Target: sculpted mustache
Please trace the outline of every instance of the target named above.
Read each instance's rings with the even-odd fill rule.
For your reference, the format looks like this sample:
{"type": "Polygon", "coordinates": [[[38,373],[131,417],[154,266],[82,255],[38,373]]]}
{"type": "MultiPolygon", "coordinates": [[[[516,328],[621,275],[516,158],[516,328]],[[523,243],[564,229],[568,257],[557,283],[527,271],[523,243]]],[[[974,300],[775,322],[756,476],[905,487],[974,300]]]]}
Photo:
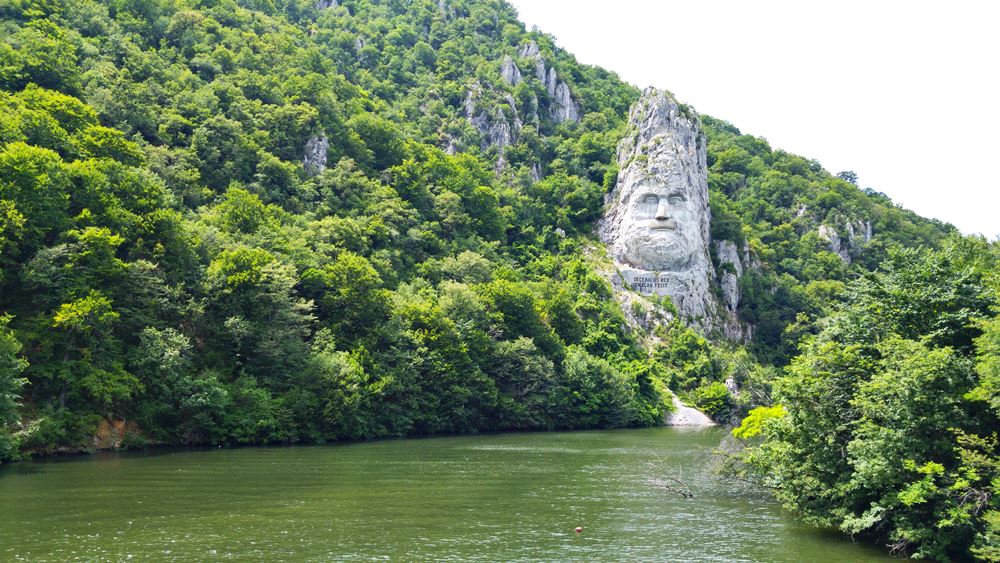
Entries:
{"type": "Polygon", "coordinates": [[[660,220],[652,219],[645,222],[648,228],[658,229],[656,228],[664,229],[679,230],[680,226],[680,223],[673,219],[660,220]]]}

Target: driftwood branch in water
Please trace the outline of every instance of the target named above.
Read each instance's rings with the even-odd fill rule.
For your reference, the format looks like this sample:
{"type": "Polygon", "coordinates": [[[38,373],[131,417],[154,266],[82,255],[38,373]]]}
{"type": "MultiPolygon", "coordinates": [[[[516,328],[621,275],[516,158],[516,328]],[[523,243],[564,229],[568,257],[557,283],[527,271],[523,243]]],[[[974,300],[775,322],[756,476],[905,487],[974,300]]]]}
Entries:
{"type": "Polygon", "coordinates": [[[667,491],[673,492],[685,498],[693,498],[693,494],[688,486],[682,481],[677,478],[669,478],[655,479],[650,479],[649,484],[667,491]]]}

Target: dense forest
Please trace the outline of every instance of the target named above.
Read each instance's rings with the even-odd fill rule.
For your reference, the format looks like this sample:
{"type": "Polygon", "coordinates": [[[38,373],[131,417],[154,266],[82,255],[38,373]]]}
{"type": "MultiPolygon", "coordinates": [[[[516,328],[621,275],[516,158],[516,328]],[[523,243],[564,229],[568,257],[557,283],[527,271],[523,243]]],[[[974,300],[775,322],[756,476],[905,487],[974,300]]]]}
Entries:
{"type": "Polygon", "coordinates": [[[580,64],[544,33],[525,30],[510,5],[492,0],[13,0],[0,7],[0,460],[91,448],[111,424],[124,431],[123,447],[165,444],[266,444],[494,430],[645,426],[659,424],[670,407],[668,388],[736,430],[746,447],[733,458],[734,471],[772,487],[783,502],[813,522],[879,539],[906,555],[1000,558],[997,446],[1000,373],[999,246],[904,210],[873,189],[859,189],[854,173],[829,174],[818,162],[780,151],[718,119],[700,117],[707,137],[713,239],[733,241],[749,260],[741,277],[738,317],[754,328],[749,342],[731,342],[672,322],[649,351],[629,328],[591,249],[604,196],[616,181],[615,149],[639,90],[604,69],[580,64]]]}

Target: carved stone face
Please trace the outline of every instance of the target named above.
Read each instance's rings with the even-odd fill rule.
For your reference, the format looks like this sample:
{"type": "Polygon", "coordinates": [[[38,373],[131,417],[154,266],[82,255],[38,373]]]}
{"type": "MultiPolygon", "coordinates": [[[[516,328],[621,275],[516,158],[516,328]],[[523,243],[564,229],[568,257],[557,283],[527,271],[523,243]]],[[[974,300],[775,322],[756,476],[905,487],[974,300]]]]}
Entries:
{"type": "Polygon", "coordinates": [[[619,233],[621,254],[619,259],[637,268],[655,271],[681,271],[690,267],[700,250],[702,203],[687,182],[679,178],[670,178],[665,184],[647,185],[643,182],[633,187],[632,192],[623,199],[622,204],[627,208],[619,216],[622,223],[619,233]]]}
{"type": "Polygon", "coordinates": [[[708,198],[706,143],[697,118],[680,106],[669,93],[649,88],[630,110],[628,130],[618,145],[617,158],[619,172],[614,189],[605,196],[605,215],[599,226],[599,234],[613,257],[618,276],[612,280],[637,293],[669,296],[680,315],[689,319],[708,319],[719,308],[710,285],[715,275],[709,252],[711,215],[708,198]]]}

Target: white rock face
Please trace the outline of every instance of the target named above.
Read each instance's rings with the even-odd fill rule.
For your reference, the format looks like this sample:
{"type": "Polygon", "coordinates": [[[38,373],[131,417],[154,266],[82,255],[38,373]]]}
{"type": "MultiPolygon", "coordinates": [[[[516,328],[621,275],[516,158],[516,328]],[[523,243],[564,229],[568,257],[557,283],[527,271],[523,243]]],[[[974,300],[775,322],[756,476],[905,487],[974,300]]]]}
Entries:
{"type": "Polygon", "coordinates": [[[862,245],[870,241],[873,236],[872,226],[871,221],[863,221],[859,220],[854,222],[847,222],[845,225],[848,235],[847,243],[851,250],[860,250],[862,245]]]}
{"type": "Polygon", "coordinates": [[[821,240],[825,241],[829,250],[839,255],[844,262],[848,263],[852,262],[852,256],[856,257],[864,251],[864,245],[872,239],[873,233],[871,221],[856,220],[858,221],[845,221],[844,226],[845,236],[841,237],[836,228],[828,225],[819,225],[818,234],[821,240]]]}
{"type": "Polygon", "coordinates": [[[555,69],[548,67],[542,55],[536,42],[532,41],[523,46],[519,54],[523,58],[535,58],[535,74],[544,87],[551,100],[550,109],[550,116],[557,123],[568,121],[578,121],[580,117],[580,111],[579,106],[572,96],[571,90],[565,82],[560,80],[555,69]]]}
{"type": "Polygon", "coordinates": [[[531,165],[530,173],[531,177],[534,182],[537,182],[541,180],[541,170],[539,164],[536,162],[531,165]]]}
{"type": "Polygon", "coordinates": [[[481,107],[480,100],[482,93],[482,86],[475,82],[467,93],[464,103],[465,116],[469,121],[483,136],[482,146],[484,150],[490,146],[498,147],[501,158],[505,147],[515,142],[523,124],[517,115],[516,102],[508,93],[504,100],[510,108],[512,115],[508,116],[499,105],[493,107],[492,112],[485,107],[481,107]]]}
{"type": "Polygon", "coordinates": [[[648,294],[669,295],[681,314],[705,326],[715,324],[710,320],[719,307],[709,287],[715,276],[709,253],[709,234],[710,214],[708,202],[706,143],[696,116],[682,109],[669,94],[649,87],[630,111],[629,133],[618,145],[619,177],[614,190],[606,197],[607,211],[599,227],[602,239],[608,246],[625,283],[635,291],[648,294]]]}
{"type": "Polygon", "coordinates": [[[543,58],[539,55],[535,55],[536,61],[535,66],[536,76],[543,86],[546,85],[547,75],[547,68],[543,58]]]}
{"type": "Polygon", "coordinates": [[[716,253],[720,266],[719,281],[726,307],[731,312],[735,312],[739,304],[740,294],[738,279],[743,273],[743,268],[737,247],[734,242],[726,240],[716,241],[716,253]],[[731,265],[732,271],[725,264],[731,265]]]}
{"type": "Polygon", "coordinates": [[[565,82],[559,82],[555,89],[554,97],[552,103],[552,110],[553,118],[556,122],[573,121],[578,121],[580,117],[580,113],[578,105],[572,97],[569,88],[565,82]]]}
{"type": "Polygon", "coordinates": [[[334,8],[339,6],[338,0],[318,0],[315,5],[317,9],[327,9],[334,8]]]}
{"type": "Polygon", "coordinates": [[[504,96],[504,100],[510,109],[512,116],[511,124],[513,135],[511,140],[516,140],[517,136],[520,134],[523,127],[523,123],[518,114],[517,103],[512,94],[508,93],[504,96]]]}
{"type": "Polygon", "coordinates": [[[554,96],[558,85],[558,76],[554,68],[549,68],[547,75],[543,78],[543,83],[549,96],[554,96]]]}
{"type": "Polygon", "coordinates": [[[327,152],[329,148],[329,139],[324,135],[313,135],[307,142],[304,149],[303,164],[306,173],[310,175],[315,175],[321,173],[326,168],[327,160],[327,152]]]}
{"type": "Polygon", "coordinates": [[[522,76],[519,69],[510,56],[506,56],[503,61],[501,67],[501,79],[507,84],[514,87],[522,81],[522,76]]]}
{"type": "Polygon", "coordinates": [[[488,136],[490,144],[497,146],[502,152],[503,148],[510,145],[513,138],[512,129],[502,109],[498,106],[494,112],[493,119],[488,131],[488,136]]]}
{"type": "Polygon", "coordinates": [[[529,43],[523,46],[519,54],[523,58],[535,57],[535,56],[539,55],[540,51],[537,43],[532,39],[529,43]]]}
{"type": "Polygon", "coordinates": [[[849,263],[851,260],[847,249],[842,246],[840,237],[836,229],[827,225],[820,225],[818,229],[818,234],[821,240],[826,241],[829,250],[834,253],[838,254],[842,260],[849,263]]]}

